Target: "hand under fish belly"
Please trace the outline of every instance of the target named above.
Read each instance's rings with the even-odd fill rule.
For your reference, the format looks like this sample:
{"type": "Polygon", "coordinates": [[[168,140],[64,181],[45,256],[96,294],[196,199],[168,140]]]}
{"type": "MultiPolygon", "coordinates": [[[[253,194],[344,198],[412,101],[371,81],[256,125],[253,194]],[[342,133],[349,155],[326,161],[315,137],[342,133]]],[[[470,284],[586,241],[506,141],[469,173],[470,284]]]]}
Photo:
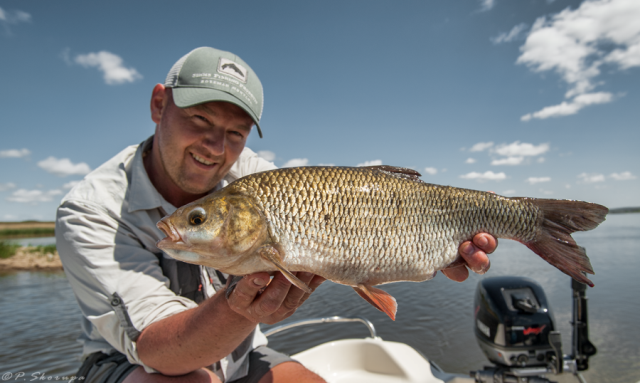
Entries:
{"type": "Polygon", "coordinates": [[[386,166],[353,168],[339,167],[306,167],[281,169],[253,174],[237,180],[225,188],[184,206],[157,224],[166,236],[157,246],[174,258],[187,262],[209,266],[230,274],[243,275],[264,271],[280,271],[296,286],[307,292],[310,288],[291,273],[298,271],[311,272],[338,283],[352,286],[359,295],[394,319],[396,310],[395,298],[373,286],[398,281],[425,281],[457,260],[459,244],[484,231],[498,238],[514,239],[524,244],[548,262],[576,280],[594,286],[584,273],[594,274],[588,258],[569,234],[594,228],[605,219],[608,209],[600,205],[579,201],[507,197],[485,192],[423,183],[414,170],[386,166]]]}

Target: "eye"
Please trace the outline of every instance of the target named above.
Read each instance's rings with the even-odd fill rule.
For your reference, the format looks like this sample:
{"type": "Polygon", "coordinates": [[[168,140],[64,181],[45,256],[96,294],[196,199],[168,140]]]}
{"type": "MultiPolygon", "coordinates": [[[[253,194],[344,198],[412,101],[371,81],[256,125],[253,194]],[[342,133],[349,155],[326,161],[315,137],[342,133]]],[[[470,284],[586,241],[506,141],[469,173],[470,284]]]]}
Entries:
{"type": "Polygon", "coordinates": [[[209,121],[204,117],[200,115],[194,115],[193,117],[204,122],[208,123],[209,121]]]}
{"type": "Polygon", "coordinates": [[[206,213],[204,209],[200,208],[196,208],[190,212],[188,218],[191,225],[196,226],[203,224],[206,220],[206,213]]]}

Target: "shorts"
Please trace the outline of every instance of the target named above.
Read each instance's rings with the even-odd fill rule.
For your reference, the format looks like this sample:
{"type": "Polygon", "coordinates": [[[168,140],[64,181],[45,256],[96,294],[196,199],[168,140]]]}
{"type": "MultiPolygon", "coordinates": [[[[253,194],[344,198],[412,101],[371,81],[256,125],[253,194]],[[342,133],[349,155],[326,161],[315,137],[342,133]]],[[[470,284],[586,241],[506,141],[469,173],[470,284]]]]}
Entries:
{"type": "MultiPolygon", "coordinates": [[[[125,355],[118,352],[108,355],[101,352],[96,352],[85,359],[75,377],[79,380],[83,377],[85,383],[120,383],[134,370],[140,365],[131,364],[128,360],[125,355]]],[[[266,346],[260,346],[249,353],[249,371],[247,376],[227,383],[257,383],[267,372],[280,363],[292,361],[297,362],[286,355],[278,352],[266,346]]]]}

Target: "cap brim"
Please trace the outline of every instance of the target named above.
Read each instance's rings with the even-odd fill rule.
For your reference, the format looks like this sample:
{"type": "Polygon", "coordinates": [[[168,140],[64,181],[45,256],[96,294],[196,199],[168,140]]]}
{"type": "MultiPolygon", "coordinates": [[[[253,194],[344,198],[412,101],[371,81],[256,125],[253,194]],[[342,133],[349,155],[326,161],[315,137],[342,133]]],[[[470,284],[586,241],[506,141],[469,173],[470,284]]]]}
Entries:
{"type": "Polygon", "coordinates": [[[252,119],[256,125],[260,138],[263,137],[259,123],[259,120],[250,107],[236,97],[226,92],[220,90],[208,88],[182,87],[172,87],[172,93],[175,105],[181,108],[185,108],[208,102],[217,101],[229,102],[236,105],[244,110],[252,119]]]}

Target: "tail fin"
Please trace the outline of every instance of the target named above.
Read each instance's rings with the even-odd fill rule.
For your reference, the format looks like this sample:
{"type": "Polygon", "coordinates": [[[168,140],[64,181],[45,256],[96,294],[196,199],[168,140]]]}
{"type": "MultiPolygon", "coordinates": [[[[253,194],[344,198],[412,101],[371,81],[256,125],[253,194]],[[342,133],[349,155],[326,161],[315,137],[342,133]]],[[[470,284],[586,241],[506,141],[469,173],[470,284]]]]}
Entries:
{"type": "Polygon", "coordinates": [[[592,287],[595,285],[582,273],[595,274],[583,248],[578,246],[570,234],[574,232],[592,230],[605,220],[608,208],[600,205],[586,202],[569,200],[532,199],[533,203],[540,209],[543,214],[541,233],[536,241],[524,244],[548,262],[576,280],[592,287]]]}

